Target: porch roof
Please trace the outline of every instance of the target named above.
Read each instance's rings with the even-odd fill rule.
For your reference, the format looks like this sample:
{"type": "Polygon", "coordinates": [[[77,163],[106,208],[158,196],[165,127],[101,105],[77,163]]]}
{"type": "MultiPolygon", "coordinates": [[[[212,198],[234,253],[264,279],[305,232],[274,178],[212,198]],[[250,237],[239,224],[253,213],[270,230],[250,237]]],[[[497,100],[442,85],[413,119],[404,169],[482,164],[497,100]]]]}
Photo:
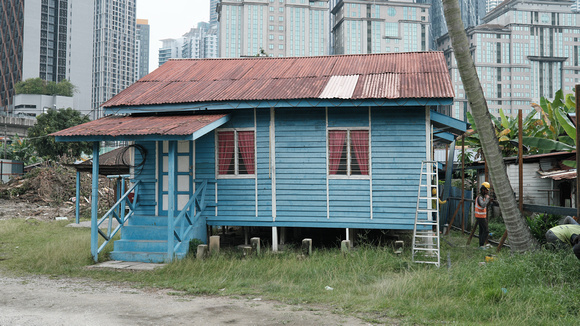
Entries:
{"type": "Polygon", "coordinates": [[[431,122],[435,129],[433,133],[434,139],[436,142],[440,142],[448,144],[454,141],[456,137],[466,132],[468,127],[468,123],[434,111],[430,111],[430,116],[431,122]]]}
{"type": "Polygon", "coordinates": [[[139,116],[110,116],[92,121],[50,134],[57,141],[129,141],[146,140],[150,141],[173,140],[194,140],[202,136],[227,122],[230,118],[229,114],[190,114],[188,115],[139,116]]]}

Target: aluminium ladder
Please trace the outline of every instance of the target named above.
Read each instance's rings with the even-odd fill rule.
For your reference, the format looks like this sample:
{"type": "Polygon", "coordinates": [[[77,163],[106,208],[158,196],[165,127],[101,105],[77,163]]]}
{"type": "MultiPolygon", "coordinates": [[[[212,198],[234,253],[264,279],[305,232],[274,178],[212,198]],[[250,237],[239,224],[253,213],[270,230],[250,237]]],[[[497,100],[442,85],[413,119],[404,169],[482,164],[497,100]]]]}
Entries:
{"type": "Polygon", "coordinates": [[[416,210],[414,225],[412,245],[412,261],[417,263],[434,264],[438,267],[440,266],[440,250],[439,227],[439,197],[437,167],[437,161],[422,161],[421,170],[416,210]],[[435,194],[431,193],[435,188],[435,194]]]}

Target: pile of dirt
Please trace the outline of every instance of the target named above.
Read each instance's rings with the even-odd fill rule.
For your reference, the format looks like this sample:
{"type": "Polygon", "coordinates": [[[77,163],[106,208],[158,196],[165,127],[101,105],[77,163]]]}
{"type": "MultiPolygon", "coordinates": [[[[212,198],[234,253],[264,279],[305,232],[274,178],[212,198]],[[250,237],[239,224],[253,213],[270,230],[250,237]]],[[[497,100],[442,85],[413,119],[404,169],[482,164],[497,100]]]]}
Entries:
{"type": "MultiPolygon", "coordinates": [[[[26,217],[31,217],[39,219],[53,219],[60,216],[71,218],[75,216],[76,186],[76,171],[72,168],[56,163],[51,163],[38,167],[20,177],[12,179],[7,183],[0,185],[0,205],[3,209],[0,215],[0,219],[26,217]]],[[[79,204],[81,216],[90,217],[92,177],[90,173],[81,173],[79,204]]],[[[114,191],[115,187],[114,181],[102,176],[99,179],[99,209],[101,213],[111,207],[115,201],[114,191]]]]}

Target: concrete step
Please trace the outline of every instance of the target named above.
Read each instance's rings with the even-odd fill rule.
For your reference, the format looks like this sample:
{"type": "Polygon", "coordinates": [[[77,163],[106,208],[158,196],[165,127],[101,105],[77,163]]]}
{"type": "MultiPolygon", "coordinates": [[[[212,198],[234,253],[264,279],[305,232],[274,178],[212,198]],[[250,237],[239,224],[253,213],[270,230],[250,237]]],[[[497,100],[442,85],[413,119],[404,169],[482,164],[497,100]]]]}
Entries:
{"type": "MultiPolygon", "coordinates": [[[[114,260],[132,262],[158,263],[163,263],[168,261],[166,253],[158,253],[144,252],[132,251],[118,252],[114,251],[110,253],[111,260],[114,260]]],[[[180,253],[175,255],[177,259],[181,259],[185,257],[185,254],[180,253]]]]}

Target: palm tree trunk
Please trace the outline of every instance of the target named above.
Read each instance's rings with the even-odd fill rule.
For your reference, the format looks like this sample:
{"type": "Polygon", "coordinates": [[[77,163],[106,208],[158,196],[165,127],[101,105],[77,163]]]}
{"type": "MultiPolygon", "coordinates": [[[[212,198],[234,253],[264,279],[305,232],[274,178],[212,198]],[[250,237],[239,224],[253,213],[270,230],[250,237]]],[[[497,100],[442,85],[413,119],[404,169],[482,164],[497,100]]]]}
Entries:
{"type": "Polygon", "coordinates": [[[491,179],[502,213],[510,239],[510,246],[517,251],[527,251],[535,248],[537,244],[531,233],[518,208],[512,187],[509,181],[498,142],[484,95],[469,48],[469,44],[462,20],[458,0],[442,0],[446,22],[459,71],[481,142],[482,147],[489,169],[491,179]]]}

